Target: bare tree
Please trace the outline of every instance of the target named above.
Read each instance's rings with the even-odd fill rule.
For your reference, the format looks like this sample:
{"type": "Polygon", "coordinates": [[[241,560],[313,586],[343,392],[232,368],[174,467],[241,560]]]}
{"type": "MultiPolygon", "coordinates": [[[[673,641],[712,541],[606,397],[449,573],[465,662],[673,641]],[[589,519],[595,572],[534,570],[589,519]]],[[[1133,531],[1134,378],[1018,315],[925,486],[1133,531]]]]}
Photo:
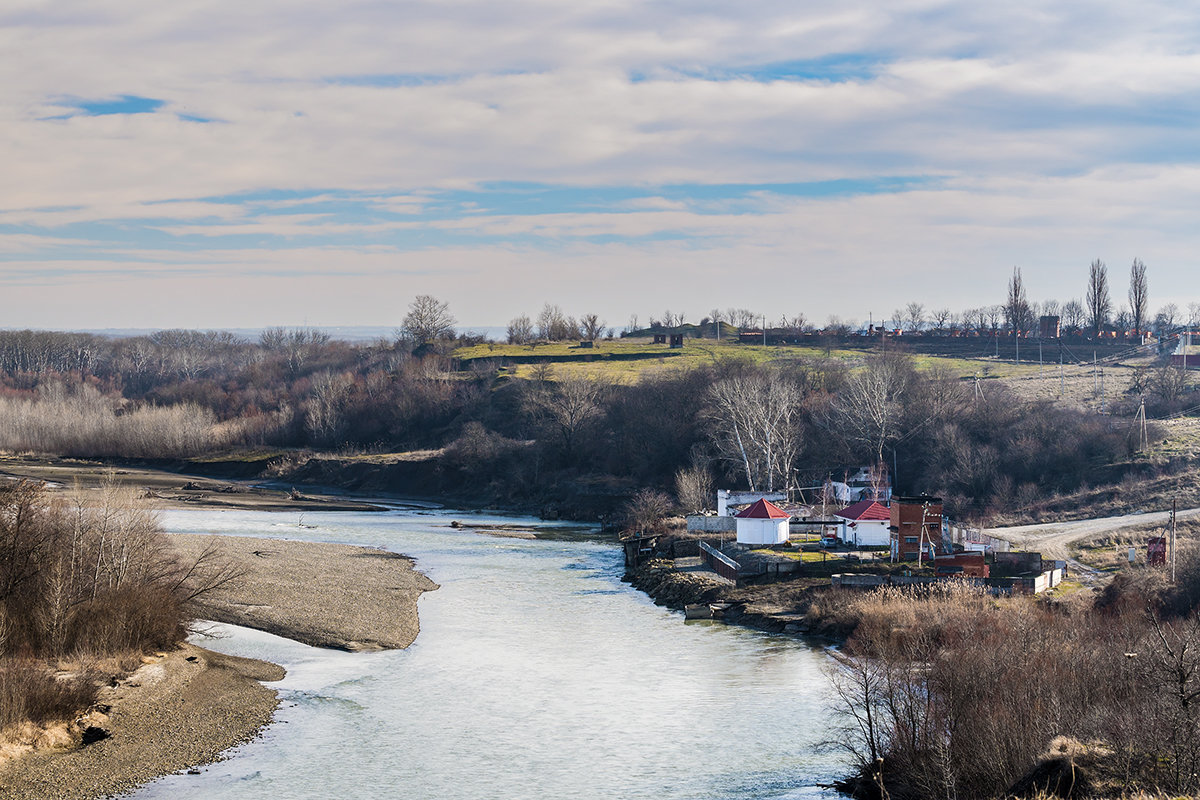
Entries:
{"type": "Polygon", "coordinates": [[[1085,313],[1083,305],[1078,299],[1073,299],[1068,301],[1063,305],[1062,312],[1063,321],[1065,328],[1076,334],[1081,330],[1085,320],[1085,313]]]}
{"type": "Polygon", "coordinates": [[[986,319],[986,323],[989,330],[994,334],[998,333],[1003,311],[1002,306],[998,305],[990,305],[983,308],[986,319]]]}
{"type": "Polygon", "coordinates": [[[741,330],[753,329],[759,323],[759,318],[751,310],[743,308],[730,308],[726,310],[725,320],[731,325],[741,330]]]}
{"type": "Polygon", "coordinates": [[[1122,333],[1132,330],[1133,326],[1133,315],[1126,306],[1122,305],[1118,309],[1113,318],[1114,325],[1122,333]]]}
{"type": "Polygon", "coordinates": [[[1136,258],[1132,261],[1130,276],[1130,283],[1128,292],[1132,325],[1134,334],[1139,335],[1143,332],[1148,320],[1148,284],[1145,264],[1136,258]]]}
{"type": "Polygon", "coordinates": [[[925,323],[925,308],[923,304],[915,301],[908,303],[905,310],[906,318],[910,328],[915,331],[920,331],[923,327],[925,323]]]}
{"type": "Polygon", "coordinates": [[[711,422],[709,434],[723,457],[731,463],[738,465],[751,489],[785,487],[802,444],[802,431],[800,415],[800,391],[796,385],[774,371],[763,373],[759,372],[725,378],[712,385],[709,391],[706,415],[711,422]]]}
{"type": "Polygon", "coordinates": [[[521,315],[512,319],[509,324],[507,330],[507,339],[510,344],[529,344],[534,340],[535,332],[533,323],[527,315],[521,315]]]}
{"type": "Polygon", "coordinates": [[[305,404],[305,427],[315,443],[327,445],[339,444],[345,425],[344,410],[354,385],[353,376],[348,373],[335,375],[327,371],[313,377],[311,393],[305,404]]]}
{"type": "Polygon", "coordinates": [[[412,302],[402,324],[402,331],[419,344],[426,344],[441,339],[453,337],[455,320],[449,309],[449,304],[430,295],[419,295],[412,302]]]}
{"type": "Polygon", "coordinates": [[[1179,308],[1173,303],[1169,303],[1160,308],[1155,318],[1155,327],[1157,335],[1161,337],[1169,334],[1174,333],[1179,323],[1179,308]]]}
{"type": "Polygon", "coordinates": [[[1023,281],[1021,270],[1015,266],[1008,285],[1007,298],[1003,308],[1006,323],[1015,338],[1028,329],[1031,315],[1030,307],[1023,281]]]}
{"type": "Polygon", "coordinates": [[[710,321],[714,329],[714,336],[719,339],[720,337],[720,326],[723,321],[727,321],[723,311],[718,308],[713,308],[709,314],[710,321]]]}
{"type": "Polygon", "coordinates": [[[580,328],[582,335],[585,340],[592,341],[603,337],[605,332],[605,323],[595,314],[589,314],[582,317],[580,323],[580,328]]]}
{"type": "Polygon", "coordinates": [[[671,497],[663,492],[645,488],[638,491],[624,506],[622,510],[625,524],[625,531],[629,533],[649,533],[660,532],[664,527],[665,520],[674,510],[674,504],[671,497]]]}
{"type": "Polygon", "coordinates": [[[895,354],[888,354],[869,357],[865,368],[851,377],[830,406],[835,427],[849,439],[868,447],[876,464],[882,464],[885,447],[899,435],[899,424],[903,414],[903,408],[900,401],[911,381],[912,367],[909,361],[895,354]]]}
{"type": "Polygon", "coordinates": [[[575,321],[566,316],[559,306],[547,303],[543,308],[538,317],[537,324],[539,338],[550,341],[560,341],[577,338],[579,334],[578,326],[575,321]]]}
{"type": "Polygon", "coordinates": [[[526,395],[524,405],[526,412],[535,418],[545,421],[557,433],[565,453],[570,458],[576,454],[580,437],[584,430],[603,416],[605,399],[611,387],[609,383],[597,377],[570,377],[559,381],[553,387],[548,380],[532,386],[526,395]]]}
{"type": "Polygon", "coordinates": [[[714,491],[714,479],[711,471],[706,463],[694,462],[692,466],[683,468],[676,473],[675,480],[676,493],[680,506],[686,511],[699,513],[707,510],[712,507],[714,491]]]}
{"type": "Polygon", "coordinates": [[[944,307],[934,310],[932,313],[933,324],[936,331],[944,333],[950,327],[952,327],[951,322],[953,315],[949,308],[944,307]]]}
{"type": "Polygon", "coordinates": [[[1103,261],[1097,259],[1090,264],[1088,284],[1085,299],[1088,315],[1088,323],[1092,330],[1094,338],[1098,338],[1101,330],[1108,322],[1112,307],[1108,285],[1107,268],[1103,261]]]}

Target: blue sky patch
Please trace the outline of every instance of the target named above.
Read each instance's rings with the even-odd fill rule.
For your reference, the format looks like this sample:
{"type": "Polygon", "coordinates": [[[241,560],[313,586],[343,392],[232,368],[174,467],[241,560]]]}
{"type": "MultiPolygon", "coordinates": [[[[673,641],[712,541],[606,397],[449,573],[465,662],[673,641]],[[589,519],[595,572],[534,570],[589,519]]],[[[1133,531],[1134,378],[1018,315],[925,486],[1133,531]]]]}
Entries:
{"type": "Polygon", "coordinates": [[[133,114],[152,113],[164,105],[165,101],[157,99],[128,95],[121,95],[115,98],[109,98],[97,100],[76,100],[67,104],[76,108],[85,115],[92,116],[98,116],[120,114],[133,114]]]}

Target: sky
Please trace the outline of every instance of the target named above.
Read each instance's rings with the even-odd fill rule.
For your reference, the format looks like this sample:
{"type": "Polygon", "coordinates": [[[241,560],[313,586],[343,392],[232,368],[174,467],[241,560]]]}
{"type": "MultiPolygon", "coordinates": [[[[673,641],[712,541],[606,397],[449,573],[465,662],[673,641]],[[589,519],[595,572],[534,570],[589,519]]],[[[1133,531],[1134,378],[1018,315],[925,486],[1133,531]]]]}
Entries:
{"type": "Polygon", "coordinates": [[[714,308],[745,307],[771,318],[878,320],[911,301],[957,310],[1002,301],[1012,268],[1019,267],[1032,300],[1081,298],[1092,259],[1106,261],[1116,303],[1124,302],[1130,262],[1147,263],[1151,308],[1200,300],[1200,6],[1171,2],[1027,2],[628,0],[380,0],[166,3],[156,0],[5,0],[0,12],[0,327],[117,328],[399,324],[412,297],[427,293],[445,300],[463,325],[496,326],[553,302],[572,315],[596,313],[616,328],[673,311],[694,322],[714,308]]]}

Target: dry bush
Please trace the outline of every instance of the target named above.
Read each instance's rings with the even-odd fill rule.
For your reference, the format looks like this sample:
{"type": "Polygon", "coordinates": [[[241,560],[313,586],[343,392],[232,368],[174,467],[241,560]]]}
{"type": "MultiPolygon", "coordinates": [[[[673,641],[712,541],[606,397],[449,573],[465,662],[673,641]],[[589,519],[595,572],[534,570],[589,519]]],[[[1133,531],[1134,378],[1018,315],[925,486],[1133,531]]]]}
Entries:
{"type": "Polygon", "coordinates": [[[66,388],[59,384],[51,384],[41,390],[35,400],[0,396],[0,448],[75,456],[109,456],[139,458],[182,458],[202,454],[221,444],[228,444],[228,428],[220,438],[212,411],[186,403],[168,407],[146,406],[126,410],[87,384],[66,388]]]}
{"type": "Polygon", "coordinates": [[[1052,738],[1065,734],[1086,742],[1102,736],[1110,741],[1131,741],[1131,719],[1123,716],[1120,677],[1127,667],[1123,653],[1135,636],[1118,624],[1092,616],[1070,617],[1049,606],[1026,599],[997,600],[965,584],[932,590],[888,589],[866,595],[851,604],[858,626],[838,658],[834,677],[846,725],[840,742],[852,752],[865,776],[878,772],[891,797],[997,797],[1034,766],[1052,738]]]}
{"type": "Polygon", "coordinates": [[[25,722],[43,723],[73,718],[95,701],[97,687],[92,675],[83,674],[65,678],[56,677],[43,662],[34,659],[0,658],[0,731],[11,729],[25,722]]]}
{"type": "Polygon", "coordinates": [[[137,657],[146,652],[170,648],[186,636],[192,602],[238,576],[214,545],[189,562],[180,561],[159,527],[156,515],[137,501],[133,491],[109,482],[98,495],[77,493],[73,502],[49,495],[41,486],[26,481],[0,488],[0,729],[28,722],[68,719],[91,703],[96,686],[90,675],[101,662],[136,667],[137,657]],[[55,676],[47,664],[64,656],[83,665],[74,677],[55,676]]]}

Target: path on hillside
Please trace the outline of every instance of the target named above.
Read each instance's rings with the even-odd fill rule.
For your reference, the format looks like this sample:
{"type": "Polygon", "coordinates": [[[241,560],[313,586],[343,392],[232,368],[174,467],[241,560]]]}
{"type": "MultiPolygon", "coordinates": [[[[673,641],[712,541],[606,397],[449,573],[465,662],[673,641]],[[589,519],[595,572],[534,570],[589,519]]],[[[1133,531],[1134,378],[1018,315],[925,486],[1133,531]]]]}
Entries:
{"type": "MultiPolygon", "coordinates": [[[[1046,557],[1059,558],[1068,558],[1069,545],[1092,536],[1130,527],[1144,525],[1168,525],[1170,518],[1170,511],[1142,513],[1082,520],[987,529],[986,534],[1011,542],[1016,549],[1041,551],[1046,557]]],[[[1200,508],[1177,511],[1177,519],[1200,517],[1200,508]]]]}

